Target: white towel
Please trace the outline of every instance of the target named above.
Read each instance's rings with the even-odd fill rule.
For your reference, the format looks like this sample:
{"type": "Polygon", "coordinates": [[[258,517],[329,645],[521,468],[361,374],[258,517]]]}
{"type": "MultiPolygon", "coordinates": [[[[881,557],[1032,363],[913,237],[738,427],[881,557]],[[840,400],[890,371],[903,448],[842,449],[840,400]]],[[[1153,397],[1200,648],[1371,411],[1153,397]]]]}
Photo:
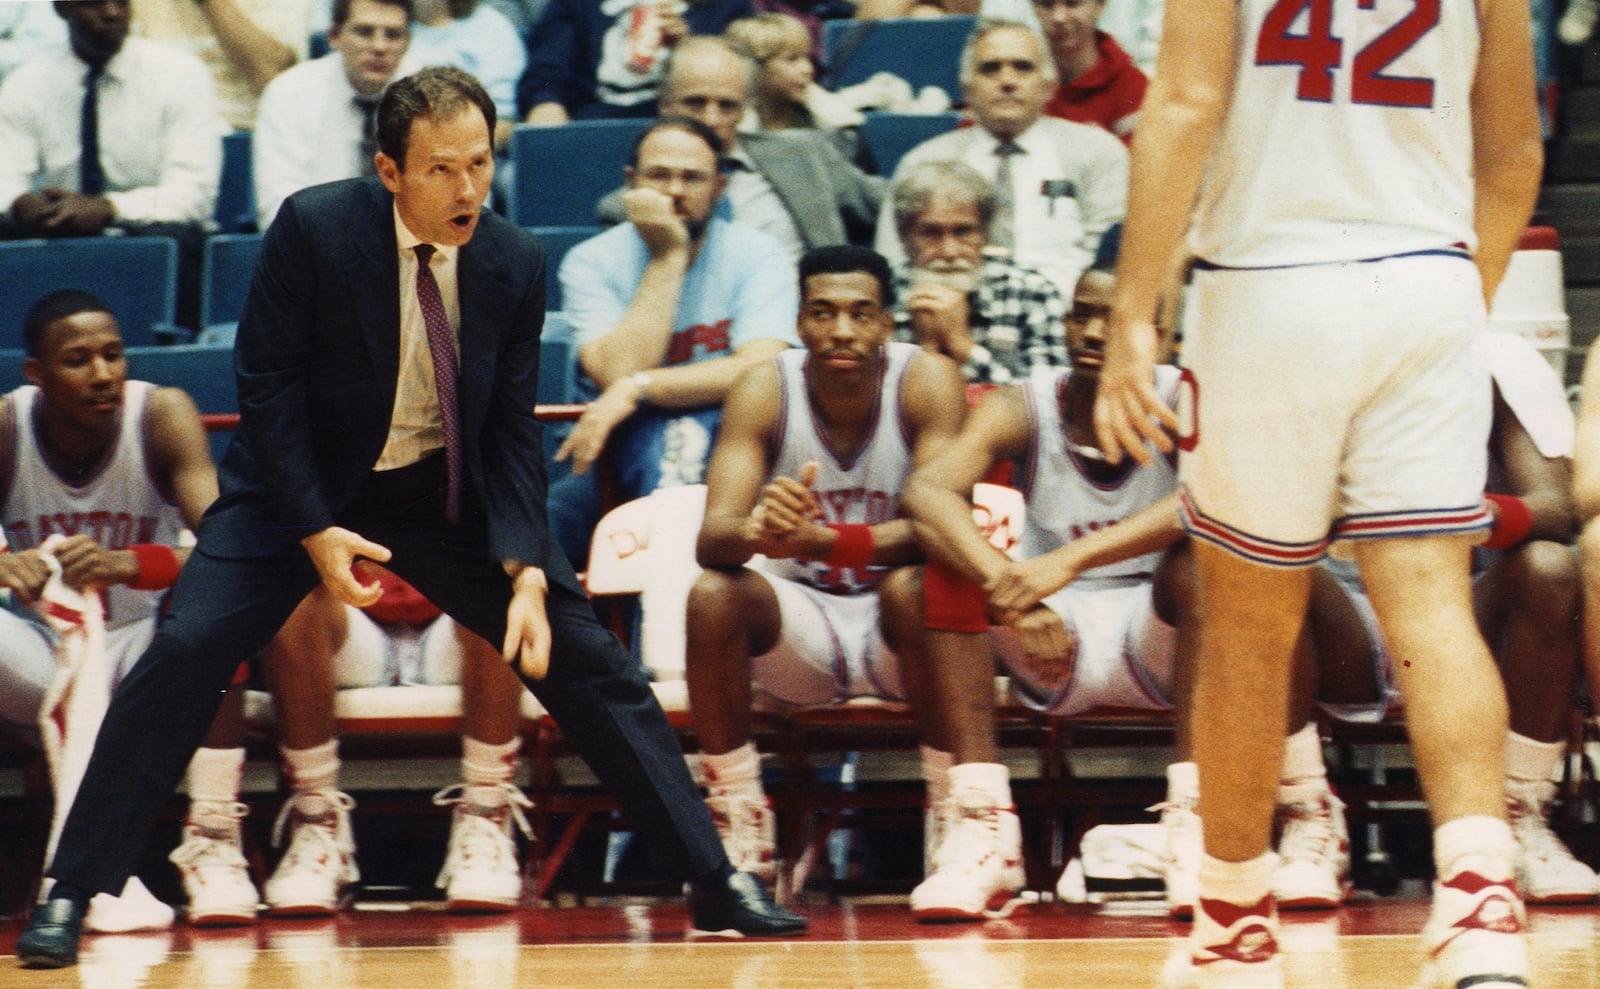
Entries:
{"type": "Polygon", "coordinates": [[[1528,340],[1518,335],[1500,332],[1490,332],[1485,335],[1488,360],[1495,385],[1542,455],[1548,458],[1569,458],[1573,455],[1575,439],[1575,421],[1562,384],[1549,363],[1528,340]]]}
{"type": "MultiPolygon", "coordinates": [[[[64,537],[52,534],[43,544],[40,551],[52,574],[34,608],[59,635],[56,673],[40,708],[40,728],[55,795],[55,806],[47,848],[47,861],[53,856],[65,818],[76,796],[109,701],[109,673],[103,605],[98,593],[83,593],[66,585],[53,549],[64,537]]],[[[167,928],[174,922],[173,909],[155,898],[137,878],[131,878],[119,897],[102,894],[93,897],[85,925],[91,930],[106,932],[167,928]]]]}

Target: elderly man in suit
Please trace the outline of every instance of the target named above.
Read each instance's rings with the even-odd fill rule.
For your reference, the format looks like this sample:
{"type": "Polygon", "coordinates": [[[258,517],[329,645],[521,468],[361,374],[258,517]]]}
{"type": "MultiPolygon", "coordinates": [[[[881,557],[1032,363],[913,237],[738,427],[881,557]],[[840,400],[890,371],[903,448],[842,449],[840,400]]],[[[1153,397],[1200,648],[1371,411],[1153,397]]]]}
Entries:
{"type": "MultiPolygon", "coordinates": [[[[663,116],[684,116],[707,125],[724,144],[725,202],[733,222],[758,229],[776,237],[795,261],[805,250],[847,243],[870,245],[885,192],[885,179],[867,175],[845,158],[821,131],[801,129],[740,134],[737,126],[745,111],[755,67],[751,59],[732,48],[724,38],[694,36],[681,41],[667,62],[658,98],[663,116]]],[[[619,194],[602,201],[599,218],[607,224],[624,220],[619,194]]]]}
{"type": "Polygon", "coordinates": [[[56,884],[16,946],[23,965],[57,967],[75,963],[84,904],[90,893],[121,888],[212,714],[240,651],[264,644],[318,581],[349,604],[370,604],[380,588],[358,583],[350,566],[362,557],[386,564],[460,622],[502,650],[655,845],[661,861],[687,880],[694,927],[712,933],[787,934],[804,930],[805,920],[776,906],[754,877],[733,872],[646,676],[600,623],[548,532],[540,426],[533,414],[544,301],[544,257],[536,239],[482,208],[493,177],[493,103],[470,74],[436,67],[392,84],[379,107],[379,175],[318,186],[289,197],[268,233],[235,347],[242,422],[222,466],[222,495],[202,519],[199,539],[155,640],[115,696],[50,868],[56,884]]]}

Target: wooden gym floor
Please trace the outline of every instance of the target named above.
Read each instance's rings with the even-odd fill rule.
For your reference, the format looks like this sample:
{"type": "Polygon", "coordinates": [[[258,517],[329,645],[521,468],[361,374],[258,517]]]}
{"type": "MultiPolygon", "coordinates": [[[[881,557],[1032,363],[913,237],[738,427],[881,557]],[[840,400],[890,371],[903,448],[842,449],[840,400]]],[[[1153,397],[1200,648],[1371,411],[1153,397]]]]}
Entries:
{"type": "MultiPolygon", "coordinates": [[[[53,971],[22,970],[10,954],[20,923],[8,920],[0,929],[0,986],[33,989],[247,989],[509,989],[527,986],[555,989],[1010,989],[1115,989],[1159,986],[1161,968],[1187,928],[1167,922],[1159,902],[1128,902],[1091,906],[1039,903],[1023,907],[1007,919],[978,925],[925,926],[912,923],[901,898],[804,907],[813,924],[809,937],[784,941],[687,941],[685,909],[676,903],[531,909],[499,917],[451,917],[433,903],[366,903],[329,921],[265,921],[252,928],[200,931],[180,925],[168,932],[89,937],[79,967],[53,971]]],[[[1420,963],[1418,933],[1427,913],[1419,883],[1396,897],[1364,897],[1337,913],[1285,915],[1282,935],[1288,986],[1321,989],[1399,989],[1411,985],[1420,963]]],[[[1532,910],[1535,989],[1600,989],[1600,907],[1532,910]]]]}

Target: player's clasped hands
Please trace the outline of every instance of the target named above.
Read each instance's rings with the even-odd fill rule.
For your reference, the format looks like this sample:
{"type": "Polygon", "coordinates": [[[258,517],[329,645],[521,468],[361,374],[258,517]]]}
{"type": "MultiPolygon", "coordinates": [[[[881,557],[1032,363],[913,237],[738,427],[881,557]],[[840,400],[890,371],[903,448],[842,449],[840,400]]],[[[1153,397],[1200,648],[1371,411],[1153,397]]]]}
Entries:
{"type": "Polygon", "coordinates": [[[38,551],[34,550],[0,553],[0,588],[9,589],[25,604],[30,605],[37,600],[50,576],[49,568],[38,551]]]}
{"type": "Polygon", "coordinates": [[[1025,655],[1022,661],[1029,669],[1029,680],[1053,694],[1069,685],[1074,672],[1077,643],[1075,636],[1067,630],[1060,616],[1046,606],[1036,606],[1009,624],[1017,633],[1025,655]]]}
{"type": "Polygon", "coordinates": [[[991,615],[1002,624],[1012,625],[1052,593],[1064,586],[1068,581],[1062,580],[1049,555],[1016,561],[1006,561],[985,584],[984,589],[991,615]]]}
{"type": "Polygon", "coordinates": [[[812,530],[821,528],[822,509],[813,489],[818,467],[813,461],[803,467],[798,478],[776,476],[764,486],[757,504],[745,523],[744,535],[762,555],[774,558],[798,558],[816,534],[812,530]]]}

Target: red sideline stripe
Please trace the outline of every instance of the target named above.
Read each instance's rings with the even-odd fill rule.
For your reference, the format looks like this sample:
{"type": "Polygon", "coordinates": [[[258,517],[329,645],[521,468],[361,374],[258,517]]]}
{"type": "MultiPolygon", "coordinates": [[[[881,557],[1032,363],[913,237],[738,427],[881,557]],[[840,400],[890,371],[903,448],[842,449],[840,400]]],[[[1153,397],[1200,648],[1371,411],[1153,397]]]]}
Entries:
{"type": "Polygon", "coordinates": [[[1295,545],[1269,543],[1247,535],[1199,514],[1185,493],[1181,500],[1184,524],[1197,535],[1234,550],[1253,559],[1286,566],[1302,566],[1316,562],[1326,551],[1327,540],[1295,545]]]}

